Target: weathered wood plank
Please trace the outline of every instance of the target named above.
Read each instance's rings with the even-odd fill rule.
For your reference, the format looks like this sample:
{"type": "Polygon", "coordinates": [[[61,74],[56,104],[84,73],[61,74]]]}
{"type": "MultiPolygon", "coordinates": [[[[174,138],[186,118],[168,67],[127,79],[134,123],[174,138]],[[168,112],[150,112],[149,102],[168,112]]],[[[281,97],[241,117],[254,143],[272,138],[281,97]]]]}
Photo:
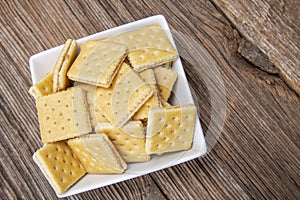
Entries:
{"type": "Polygon", "coordinates": [[[284,1],[267,0],[261,1],[244,1],[236,0],[232,1],[224,0],[213,0],[217,6],[221,9],[239,31],[250,41],[268,56],[270,60],[278,69],[281,77],[285,80],[287,84],[299,94],[300,94],[300,48],[299,50],[300,32],[299,23],[300,19],[299,15],[300,9],[300,2],[296,0],[284,1]]]}

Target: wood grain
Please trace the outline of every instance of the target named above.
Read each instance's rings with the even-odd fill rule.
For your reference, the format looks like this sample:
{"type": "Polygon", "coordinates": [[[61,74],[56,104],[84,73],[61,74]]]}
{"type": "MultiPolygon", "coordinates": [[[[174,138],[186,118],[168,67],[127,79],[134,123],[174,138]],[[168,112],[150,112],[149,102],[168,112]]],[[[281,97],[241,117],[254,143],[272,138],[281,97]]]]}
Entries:
{"type": "MultiPolygon", "coordinates": [[[[220,8],[210,1],[205,0],[184,2],[180,1],[114,1],[110,2],[100,1],[9,1],[0,1],[0,41],[1,48],[0,57],[1,61],[0,80],[1,97],[0,126],[1,136],[0,145],[0,171],[1,175],[0,188],[0,196],[5,199],[56,199],[56,195],[31,158],[33,153],[41,146],[35,102],[28,92],[31,82],[28,62],[29,56],[44,50],[64,43],[67,38],[77,39],[94,33],[155,14],[164,14],[171,29],[192,39],[184,44],[175,38],[183,54],[182,59],[190,85],[193,89],[199,105],[199,113],[204,132],[216,134],[222,131],[219,141],[208,155],[173,167],[123,182],[69,197],[65,199],[300,199],[299,183],[300,143],[300,98],[277,76],[266,73],[256,68],[238,54],[239,43],[242,39],[238,31],[233,27],[220,8]],[[214,61],[214,67],[193,63],[184,53],[190,52],[190,58],[201,57],[201,51],[195,50],[194,40],[214,61]],[[221,98],[214,99],[212,92],[222,94],[222,86],[218,83],[224,83],[226,99],[225,109],[214,106],[221,98]],[[223,127],[218,126],[221,118],[210,118],[214,112],[226,116],[223,127]],[[222,79],[213,79],[214,73],[213,69],[217,69],[222,79]]],[[[279,47],[276,51],[282,51],[279,47]]]]}
{"type": "Polygon", "coordinates": [[[300,2],[296,0],[285,1],[283,0],[277,1],[273,0],[257,1],[253,0],[249,1],[233,0],[235,1],[223,0],[213,0],[214,2],[238,29],[244,37],[245,37],[267,55],[272,63],[278,68],[280,75],[287,84],[299,94],[300,94],[300,62],[299,58],[300,46],[299,42],[300,38],[300,30],[299,26],[300,16],[299,17],[300,9],[300,2]]]}

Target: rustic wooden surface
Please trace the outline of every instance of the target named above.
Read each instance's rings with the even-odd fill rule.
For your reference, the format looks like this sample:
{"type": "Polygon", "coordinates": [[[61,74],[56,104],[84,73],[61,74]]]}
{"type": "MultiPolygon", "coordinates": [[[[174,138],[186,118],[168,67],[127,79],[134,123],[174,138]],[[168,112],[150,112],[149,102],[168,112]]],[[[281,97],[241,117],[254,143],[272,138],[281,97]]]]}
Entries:
{"type": "Polygon", "coordinates": [[[237,0],[212,0],[232,22],[242,34],[246,38],[268,56],[271,61],[275,65],[279,72],[279,74],[288,85],[300,95],[300,42],[299,44],[300,38],[300,1],[296,0],[291,0],[287,1],[283,0],[267,0],[261,1],[251,0],[247,1],[237,0]]]}
{"type": "MultiPolygon", "coordinates": [[[[265,73],[248,62],[238,52],[238,45],[242,38],[239,33],[215,4],[206,0],[195,0],[185,4],[181,1],[115,1],[111,3],[91,0],[87,1],[15,1],[8,0],[0,2],[0,20],[1,30],[0,34],[1,48],[0,58],[1,62],[0,79],[1,99],[0,126],[1,132],[0,149],[1,199],[56,199],[56,195],[31,158],[33,153],[41,147],[37,117],[34,99],[27,92],[31,84],[28,60],[31,55],[63,43],[68,38],[78,38],[155,14],[163,14],[169,23],[171,29],[190,36],[202,44],[216,63],[216,67],[223,80],[226,93],[226,110],[217,110],[212,103],[211,91],[203,77],[210,70],[192,66],[189,62],[183,59],[188,79],[196,94],[200,110],[199,112],[204,131],[208,132],[217,119],[211,119],[211,115],[214,111],[223,112],[226,116],[222,133],[217,144],[208,155],[183,164],[120,183],[72,196],[66,199],[300,199],[299,179],[300,163],[300,99],[278,76],[265,73]]],[[[290,17],[288,12],[282,15],[280,10],[275,10],[280,18],[290,17]]],[[[213,90],[221,89],[219,84],[215,84],[213,90]]],[[[294,56],[299,65],[299,56],[294,56]]],[[[257,34],[263,34],[258,30],[257,34]]],[[[190,48],[188,42],[186,48],[190,48]]],[[[278,48],[279,54],[282,49],[278,48]]]]}

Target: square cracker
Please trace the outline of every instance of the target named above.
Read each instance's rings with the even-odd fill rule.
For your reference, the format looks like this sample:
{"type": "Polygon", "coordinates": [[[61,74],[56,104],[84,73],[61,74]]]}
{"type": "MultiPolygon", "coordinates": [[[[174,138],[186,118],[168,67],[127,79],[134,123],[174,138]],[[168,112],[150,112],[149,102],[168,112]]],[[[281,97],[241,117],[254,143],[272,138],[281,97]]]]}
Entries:
{"type": "Polygon", "coordinates": [[[72,151],[65,141],[48,144],[43,147],[34,153],[33,158],[34,160],[41,170],[46,178],[57,194],[60,194],[64,192],[74,184],[82,177],[86,174],[86,171],[76,156],[72,151]]]}
{"type": "Polygon", "coordinates": [[[70,89],[46,96],[37,99],[36,104],[38,112],[38,116],[40,125],[40,129],[42,141],[44,143],[59,141],[78,136],[91,132],[91,127],[87,108],[86,103],[85,95],[84,91],[79,88],[72,87],[70,89]]]}
{"type": "Polygon", "coordinates": [[[150,155],[145,152],[145,131],[143,125],[140,121],[130,121],[120,128],[114,126],[108,122],[98,123],[95,129],[96,133],[105,133],[110,139],[115,146],[118,151],[125,162],[146,162],[150,160],[150,155]]]}
{"type": "Polygon", "coordinates": [[[154,108],[150,110],[149,115],[146,136],[146,152],[150,154],[161,154],[163,153],[177,151],[190,149],[192,144],[194,132],[195,123],[196,115],[196,107],[192,104],[186,104],[188,105],[165,107],[164,108],[160,107],[154,108]]]}
{"type": "Polygon", "coordinates": [[[137,111],[153,94],[151,87],[147,83],[142,80],[138,74],[134,71],[125,63],[123,63],[112,83],[111,88],[105,88],[97,87],[95,95],[95,104],[101,111],[108,120],[116,127],[120,127],[126,123],[137,111]]]}
{"type": "Polygon", "coordinates": [[[161,106],[164,107],[168,107],[172,106],[170,103],[164,100],[161,100],[161,106]]]}
{"type": "Polygon", "coordinates": [[[77,138],[68,140],[68,144],[72,149],[82,163],[88,173],[99,174],[108,174],[123,173],[127,166],[120,156],[115,148],[109,139],[105,134],[91,134],[77,138]]]}
{"type": "Polygon", "coordinates": [[[97,87],[92,85],[87,84],[78,82],[74,82],[74,87],[78,87],[80,88],[86,92],[86,96],[87,104],[89,112],[90,120],[92,128],[95,128],[98,122],[108,122],[108,121],[100,110],[95,104],[95,92],[97,87]]]}
{"type": "Polygon", "coordinates": [[[126,45],[128,49],[128,58],[134,69],[139,72],[156,66],[165,63],[173,61],[177,58],[178,55],[176,50],[171,43],[165,33],[163,29],[158,25],[155,25],[147,27],[141,29],[122,34],[109,39],[109,41],[117,42],[126,45]]]}
{"type": "Polygon", "coordinates": [[[36,99],[43,96],[53,93],[53,71],[51,71],[51,72],[47,74],[39,81],[34,85],[30,87],[29,92],[32,96],[36,99]]]}
{"type": "Polygon", "coordinates": [[[76,56],[77,50],[77,44],[76,40],[73,40],[67,53],[64,58],[64,60],[60,69],[58,73],[58,91],[65,90],[69,85],[70,87],[70,81],[67,76],[67,73],[71,65],[74,61],[76,56]]]}
{"type": "MultiPolygon", "coordinates": [[[[53,71],[53,93],[57,92],[61,90],[59,86],[59,80],[61,79],[66,82],[63,84],[68,84],[67,80],[65,79],[68,77],[60,78],[59,77],[59,73],[62,69],[63,67],[63,71],[67,71],[68,70],[76,55],[77,45],[76,41],[71,39],[68,39],[65,43],[54,66],[53,71]],[[76,49],[74,54],[74,47],[76,48],[76,49]],[[71,45],[73,49],[70,49],[71,45]]],[[[65,89],[67,86],[64,88],[65,89]]]]}
{"type": "Polygon", "coordinates": [[[157,85],[159,93],[160,96],[162,100],[167,101],[168,101],[169,98],[171,94],[173,86],[177,79],[177,73],[174,71],[170,69],[163,67],[159,66],[161,67],[158,67],[154,68],[154,73],[157,81],[157,85]]]}
{"type": "Polygon", "coordinates": [[[144,81],[147,82],[152,89],[153,91],[153,96],[147,100],[143,106],[138,110],[132,118],[134,120],[143,120],[147,118],[148,118],[148,113],[151,108],[159,105],[159,96],[158,91],[156,85],[156,81],[154,73],[152,69],[149,69],[144,71],[139,73],[139,74],[144,81]]]}
{"type": "Polygon", "coordinates": [[[122,44],[101,40],[97,42],[90,42],[90,45],[86,45],[81,51],[79,55],[71,67],[67,75],[72,80],[90,84],[101,87],[108,88],[117,72],[117,71],[125,57],[127,50],[126,46],[122,44]]]}

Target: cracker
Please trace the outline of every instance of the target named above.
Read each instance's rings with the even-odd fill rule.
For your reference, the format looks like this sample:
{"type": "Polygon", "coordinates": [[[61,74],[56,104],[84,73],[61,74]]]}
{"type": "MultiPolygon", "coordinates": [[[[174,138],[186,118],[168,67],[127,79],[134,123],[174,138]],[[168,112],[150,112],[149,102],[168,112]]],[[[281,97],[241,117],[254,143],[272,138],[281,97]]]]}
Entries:
{"type": "Polygon", "coordinates": [[[188,105],[165,107],[164,108],[160,107],[154,108],[150,110],[149,115],[146,136],[146,152],[150,154],[161,154],[163,153],[177,151],[190,149],[192,144],[193,139],[195,122],[196,116],[196,107],[192,104],[186,104],[188,105]]]}
{"type": "Polygon", "coordinates": [[[95,129],[96,133],[105,133],[110,139],[115,146],[118,151],[125,162],[146,162],[150,160],[150,155],[145,152],[145,131],[143,125],[140,121],[130,121],[120,128],[118,128],[107,122],[98,123],[95,129]]]}
{"type": "Polygon", "coordinates": [[[68,73],[68,77],[72,80],[90,84],[97,86],[108,88],[117,72],[117,71],[125,57],[127,50],[126,46],[121,44],[105,41],[101,41],[95,46],[93,45],[97,42],[93,42],[91,50],[88,45],[83,49],[81,51],[78,57],[74,63],[71,67],[68,73]]]}
{"type": "Polygon", "coordinates": [[[53,92],[53,71],[51,71],[51,72],[47,74],[39,81],[34,85],[30,87],[29,92],[32,96],[36,99],[43,96],[50,94],[53,92]]]}
{"type": "Polygon", "coordinates": [[[109,39],[109,41],[114,41],[123,44],[127,46],[129,52],[128,54],[128,58],[134,69],[139,72],[168,62],[174,61],[178,55],[176,50],[171,43],[165,33],[163,29],[158,25],[155,25],[148,27],[126,33],[117,36],[109,39]]]}
{"type": "Polygon", "coordinates": [[[162,99],[161,100],[161,106],[164,107],[168,107],[172,106],[170,103],[162,99]]]}
{"type": "Polygon", "coordinates": [[[70,138],[82,135],[91,132],[91,127],[87,108],[86,104],[85,93],[79,88],[72,87],[70,89],[46,96],[37,99],[36,104],[38,112],[38,116],[40,125],[41,138],[43,143],[53,142],[70,138]]]}
{"type": "Polygon", "coordinates": [[[88,173],[99,174],[114,174],[123,173],[127,166],[120,156],[115,148],[109,139],[105,134],[91,134],[77,138],[68,140],[68,144],[72,149],[82,163],[88,173]]]}
{"type": "Polygon", "coordinates": [[[174,71],[170,69],[163,67],[156,67],[158,68],[154,68],[154,73],[157,81],[157,85],[160,96],[162,100],[167,101],[168,101],[169,98],[171,94],[173,86],[177,79],[177,73],[174,71]]]}
{"type": "Polygon", "coordinates": [[[80,88],[85,91],[86,95],[86,100],[89,113],[91,125],[93,129],[95,127],[97,123],[96,116],[94,108],[94,95],[96,88],[96,86],[90,85],[88,84],[75,82],[74,85],[74,87],[76,87],[80,88]]]}
{"type": "Polygon", "coordinates": [[[142,120],[147,118],[149,110],[153,107],[155,107],[159,105],[159,96],[158,91],[156,85],[156,81],[154,73],[152,69],[149,69],[139,73],[142,79],[149,84],[149,85],[153,91],[153,93],[152,97],[148,99],[145,103],[135,114],[132,118],[134,120],[142,120]]]}
{"type": "Polygon", "coordinates": [[[64,60],[62,64],[61,68],[58,73],[58,91],[65,90],[70,84],[71,83],[67,76],[67,73],[71,65],[74,61],[76,56],[77,48],[77,44],[76,40],[73,40],[69,48],[67,53],[64,58],[64,60]]]}
{"type": "Polygon", "coordinates": [[[72,39],[68,39],[65,43],[63,47],[55,64],[53,70],[53,93],[58,92],[59,90],[59,72],[61,69],[66,56],[70,47],[72,43],[72,39]]]}
{"type": "Polygon", "coordinates": [[[151,87],[141,79],[139,75],[135,72],[125,63],[123,63],[116,76],[112,83],[111,88],[103,88],[99,87],[96,89],[95,100],[95,104],[101,111],[108,120],[115,126],[120,127],[126,123],[136,112],[153,94],[151,87]]]}
{"type": "Polygon", "coordinates": [[[86,174],[86,171],[76,156],[72,151],[65,141],[48,144],[43,147],[34,153],[33,158],[36,163],[46,178],[57,194],[60,194],[64,192],[74,184],[82,177],[86,174]]]}

